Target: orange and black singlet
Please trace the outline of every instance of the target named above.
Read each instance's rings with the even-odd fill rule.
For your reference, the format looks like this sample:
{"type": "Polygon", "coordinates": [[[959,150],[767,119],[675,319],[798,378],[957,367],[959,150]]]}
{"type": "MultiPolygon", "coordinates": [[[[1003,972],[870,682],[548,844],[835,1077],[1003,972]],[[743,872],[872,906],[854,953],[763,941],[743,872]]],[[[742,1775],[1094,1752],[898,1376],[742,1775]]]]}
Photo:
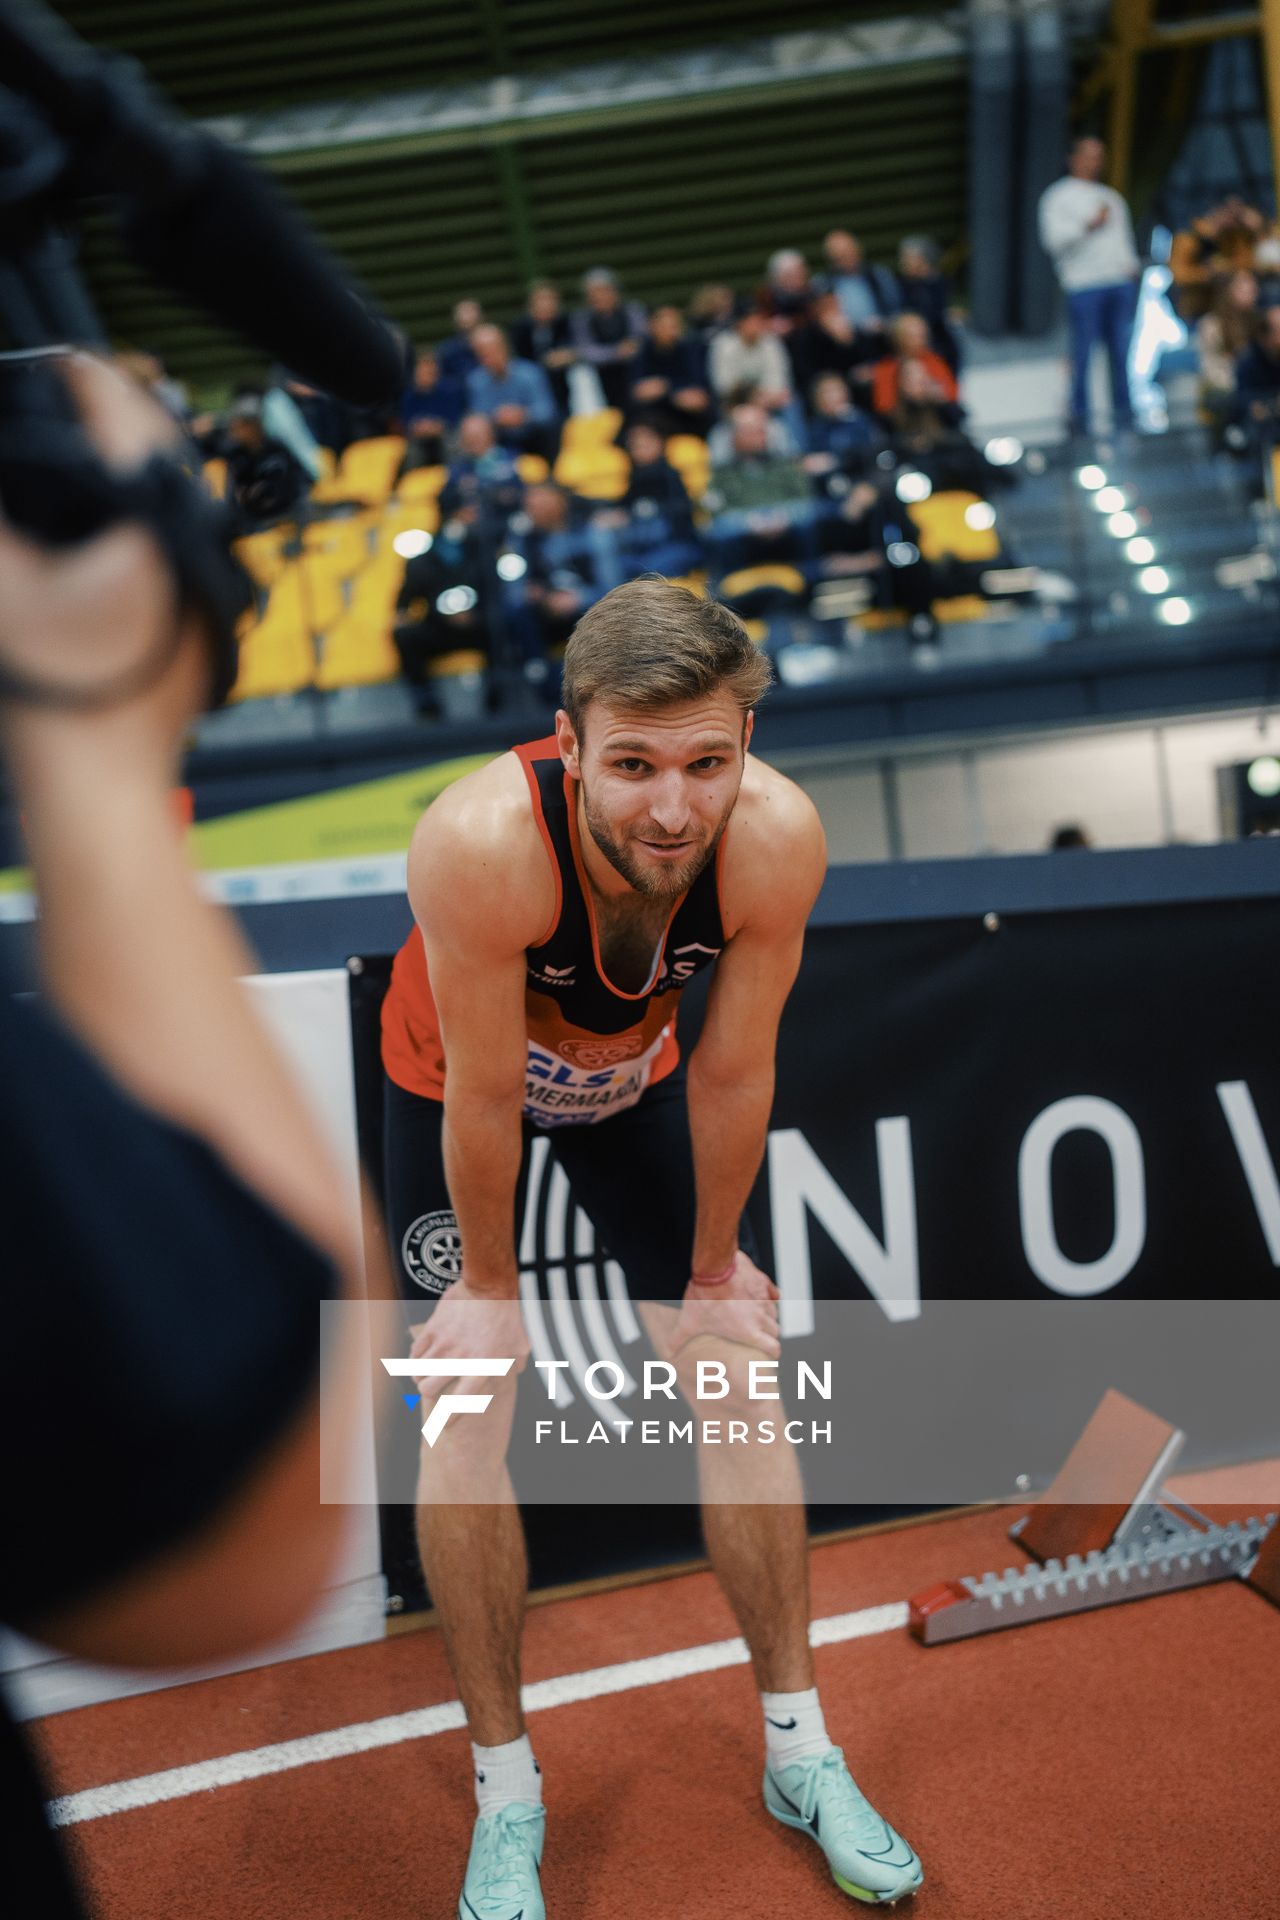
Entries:
{"type": "MultiPolygon", "coordinates": [[[[693,976],[716,959],[724,944],[719,884],[727,836],[722,836],[715,858],[675,904],[658,948],[649,982],[638,994],[626,993],[609,983],[603,972],[596,921],[579,841],[576,806],[577,783],[566,773],[554,737],[514,748],[524,770],[534,812],[556,881],[556,913],[550,931],[537,946],[527,949],[526,1000],[528,1045],[524,1115],[541,1127],[593,1123],[636,1103],[647,1086],[668,1075],[679,1061],[675,1019],[680,991],[693,976]]],[[[389,1078],[408,1092],[443,1101],[446,1065],[421,932],[415,926],[397,955],[382,1012],[382,1059],[389,1078]]]]}

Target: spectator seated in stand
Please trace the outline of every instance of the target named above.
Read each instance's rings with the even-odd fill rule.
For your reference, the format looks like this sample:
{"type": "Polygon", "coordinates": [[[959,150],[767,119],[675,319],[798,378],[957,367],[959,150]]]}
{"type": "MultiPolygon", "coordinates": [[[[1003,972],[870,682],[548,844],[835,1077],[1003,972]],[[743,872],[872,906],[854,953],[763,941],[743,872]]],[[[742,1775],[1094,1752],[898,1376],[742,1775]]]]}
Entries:
{"type": "Polygon", "coordinates": [[[222,458],[227,465],[228,491],[241,535],[270,525],[295,513],[308,493],[315,477],[292,444],[287,422],[282,433],[273,433],[267,395],[246,387],[238,392],[223,425],[204,437],[201,448],[207,457],[222,458]]]}
{"type": "Polygon", "coordinates": [[[737,306],[737,297],[731,287],[724,283],[704,283],[694,290],[687,309],[690,330],[695,339],[701,344],[704,359],[711,340],[717,333],[733,325],[737,306]]]}
{"type": "Polygon", "coordinates": [[[464,417],[458,429],[447,479],[439,497],[441,514],[447,517],[469,507],[484,508],[487,514],[504,520],[520,505],[522,486],[514,454],[499,444],[491,418],[477,412],[464,417]]]}
{"type": "Polygon", "coordinates": [[[391,634],[407,684],[416,691],[420,712],[435,715],[438,711],[429,670],[433,662],[450,653],[472,649],[488,657],[491,643],[489,605],[496,581],[492,568],[492,548],[479,533],[480,509],[472,501],[446,519],[427,550],[407,560],[391,634]]]}
{"type": "Polygon", "coordinates": [[[839,373],[824,373],[814,382],[803,466],[810,475],[820,477],[834,472],[855,473],[864,471],[883,440],[870,418],[854,404],[847,383],[839,373]]]}
{"type": "Polygon", "coordinates": [[[734,408],[729,424],[733,435],[733,461],[718,469],[703,504],[714,512],[713,522],[704,532],[704,542],[714,569],[722,576],[740,568],[813,557],[816,551],[813,533],[821,507],[799,458],[774,453],[769,447],[769,417],[763,406],[747,404],[734,408]]]}
{"type": "Polygon", "coordinates": [[[953,407],[959,399],[955,377],[941,356],[932,350],[928,325],[917,313],[907,313],[899,316],[891,325],[890,336],[893,352],[875,365],[872,373],[871,410],[886,423],[892,422],[899,398],[901,374],[905,366],[912,363],[919,365],[927,376],[937,402],[953,407]]]}
{"type": "Polygon", "coordinates": [[[767,315],[775,333],[785,336],[806,321],[815,290],[807,260],[799,250],[787,248],[777,251],[768,259],[766,283],[760,294],[760,305],[767,315]]]}
{"type": "Polygon", "coordinates": [[[549,480],[526,487],[521,512],[512,520],[508,543],[526,559],[526,575],[508,584],[504,596],[506,623],[526,662],[544,661],[550,649],[564,645],[581,614],[624,578],[613,533],[598,514],[585,515],[564,489],[549,480]]]}
{"type": "Polygon", "coordinates": [[[807,321],[787,335],[785,343],[790,358],[796,391],[804,395],[811,395],[816,382],[823,374],[834,373],[842,376],[853,376],[879,359],[885,351],[885,334],[879,329],[859,330],[848,320],[834,292],[826,291],[815,296],[807,321]]]}
{"type": "Polygon", "coordinates": [[[960,370],[960,346],[954,327],[955,316],[951,307],[949,285],[939,269],[939,250],[935,242],[924,236],[909,236],[899,246],[897,282],[899,309],[920,315],[929,327],[931,343],[956,377],[960,370]]]}
{"type": "Polygon", "coordinates": [[[662,435],[687,434],[705,439],[712,422],[712,405],[696,340],[685,334],[683,319],[677,307],[668,305],[656,308],[650,316],[647,335],[635,362],[631,399],[631,418],[642,415],[660,428],[662,435]]]}
{"type": "Polygon", "coordinates": [[[889,420],[893,448],[901,460],[925,473],[936,491],[964,490],[986,497],[994,489],[1014,484],[1014,477],[1008,469],[993,467],[963,431],[963,410],[956,401],[945,399],[938,382],[922,360],[907,360],[902,365],[898,385],[898,398],[889,420]]]}
{"type": "Polygon", "coordinates": [[[403,471],[410,471],[420,467],[446,464],[448,439],[458,427],[466,409],[466,394],[463,384],[441,376],[438,357],[431,350],[422,350],[416,357],[412,384],[401,397],[398,410],[399,430],[408,442],[403,471]]]}
{"type": "Polygon", "coordinates": [[[767,316],[756,302],[745,299],[739,303],[733,327],[714,336],[710,346],[708,364],[710,384],[723,411],[749,400],[785,421],[794,444],[804,429],[801,411],[795,399],[789,359],[782,342],[770,330],[767,316]]]}
{"type": "Polygon", "coordinates": [[[485,322],[481,303],[473,298],[463,298],[455,303],[452,312],[454,333],[441,342],[437,350],[437,358],[442,378],[465,385],[468,376],[478,363],[472,344],[471,337],[477,327],[485,322]]]}
{"type": "Polygon", "coordinates": [[[624,302],[616,275],[609,268],[599,267],[587,272],[582,282],[584,305],[571,316],[571,337],[576,359],[594,368],[600,382],[604,405],[625,412],[629,403],[635,361],[643,345],[646,329],[644,310],[637,302],[624,302]]]}
{"type": "Polygon", "coordinates": [[[1247,205],[1239,196],[1230,196],[1174,236],[1170,249],[1171,297],[1176,313],[1191,326],[1210,309],[1215,281],[1238,269],[1254,269],[1256,245],[1268,232],[1268,224],[1262,212],[1247,205]]]}
{"type": "Polygon", "coordinates": [[[905,614],[911,642],[931,642],[936,638],[937,624],[931,605],[939,595],[934,569],[921,555],[913,527],[894,496],[882,486],[861,479],[821,517],[816,528],[817,560],[806,565],[806,575],[814,584],[849,577],[865,577],[870,585],[874,605],[879,612],[905,614]]]}
{"type": "Polygon", "coordinates": [[[559,450],[560,425],[550,384],[544,369],[533,362],[512,357],[503,329],[486,322],[475,329],[470,339],[478,364],[468,376],[466,386],[467,405],[472,412],[485,414],[492,420],[499,443],[515,453],[535,453],[551,464],[559,450]]]}
{"type": "Polygon", "coordinates": [[[692,504],[682,477],[666,460],[663,434],[653,425],[637,419],[626,432],[626,448],[632,464],[627,492],[617,508],[595,515],[595,524],[615,533],[623,579],[632,579],[647,571],[675,577],[700,568],[702,556],[693,520],[692,504]]]}
{"type": "Polygon", "coordinates": [[[1195,326],[1195,342],[1199,363],[1199,405],[1212,424],[1221,429],[1231,421],[1236,411],[1237,363],[1256,338],[1260,322],[1258,283],[1253,273],[1242,268],[1215,283],[1210,307],[1195,326]]]}
{"type": "Polygon", "coordinates": [[[866,263],[860,242],[848,230],[834,229],[824,239],[825,272],[820,279],[823,288],[836,294],[847,320],[858,332],[875,331],[883,334],[889,322],[900,309],[897,282],[887,268],[866,263]]]}
{"type": "Polygon", "coordinates": [[[1270,307],[1261,314],[1254,342],[1237,360],[1235,416],[1253,447],[1273,446],[1280,435],[1280,307],[1270,307]]]}
{"type": "Polygon", "coordinates": [[[515,321],[511,330],[512,348],[517,357],[540,366],[548,378],[558,415],[564,419],[570,412],[568,371],[575,357],[571,341],[571,321],[563,310],[558,290],[551,282],[539,281],[530,287],[525,314],[515,321]]]}

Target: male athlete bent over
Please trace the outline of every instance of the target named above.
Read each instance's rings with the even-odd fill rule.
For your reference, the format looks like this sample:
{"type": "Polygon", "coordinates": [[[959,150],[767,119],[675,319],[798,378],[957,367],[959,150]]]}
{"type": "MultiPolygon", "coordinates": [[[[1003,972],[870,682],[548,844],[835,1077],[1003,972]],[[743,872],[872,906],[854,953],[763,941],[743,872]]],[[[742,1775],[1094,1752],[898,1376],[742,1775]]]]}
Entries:
{"type": "MultiPolygon", "coordinates": [[[[826,864],[822,827],[803,792],[746,753],[769,666],[730,611],[652,577],[616,589],[584,615],[569,644],[555,737],[518,748],[449,788],[420,820],[409,856],[409,893],[418,924],[397,957],[383,1015],[388,1211],[406,1297],[440,1296],[412,1351],[445,1359],[528,1351],[519,1309],[514,1215],[524,1153],[540,1130],[638,1302],[652,1338],[690,1392],[697,1360],[721,1360],[733,1386],[717,1413],[747,1413],[747,1363],[778,1354],[776,1289],[739,1247],[740,1218],[764,1151],[773,1092],[776,1031],[826,864]],[[684,1072],[673,1030],[679,991],[690,976],[715,963],[705,1024],[684,1072]]],[[[473,1742],[479,1813],[458,1910],[461,1920],[542,1920],[543,1787],[520,1710],[520,1642],[528,1576],[522,1528],[505,1461],[516,1390],[513,1373],[483,1419],[452,1420],[422,1460],[419,1547],[473,1742]]],[[[815,1837],[842,1889],[867,1902],[890,1901],[922,1884],[916,1854],[869,1806],[826,1733],[808,1643],[809,1597],[805,1510],[795,1454],[782,1444],[767,1450],[708,1447],[699,1457],[703,1528],[711,1560],[750,1650],[765,1721],[764,1805],[776,1818],[815,1837]]]]}

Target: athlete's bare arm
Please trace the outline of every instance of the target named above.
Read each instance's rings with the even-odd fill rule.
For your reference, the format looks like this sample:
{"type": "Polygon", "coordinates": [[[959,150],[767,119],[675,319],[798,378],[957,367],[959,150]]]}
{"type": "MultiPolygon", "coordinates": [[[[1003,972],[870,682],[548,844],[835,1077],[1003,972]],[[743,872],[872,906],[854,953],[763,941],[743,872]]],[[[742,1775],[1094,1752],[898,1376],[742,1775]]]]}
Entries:
{"type": "Polygon", "coordinates": [[[728,943],[714,970],[705,1023],[688,1066],[688,1103],[695,1164],[697,1207],[693,1273],[719,1274],[735,1256],[740,1217],[763,1157],[774,1090],[774,1060],[778,1022],[800,964],[805,927],[826,869],[826,840],[815,808],[803,791],[776,771],[749,757],[737,806],[728,829],[723,894],[728,943]]]}
{"type": "Polygon", "coordinates": [[[555,913],[555,882],[533,815],[523,768],[511,753],[448,788],[421,818],[411,845],[408,866],[409,898],[422,933],[447,1063],[443,1142],[446,1177],[460,1232],[464,1279],[468,1292],[513,1298],[517,1291],[514,1209],[522,1146],[521,1121],[526,1072],[525,949],[542,939],[555,913]]]}

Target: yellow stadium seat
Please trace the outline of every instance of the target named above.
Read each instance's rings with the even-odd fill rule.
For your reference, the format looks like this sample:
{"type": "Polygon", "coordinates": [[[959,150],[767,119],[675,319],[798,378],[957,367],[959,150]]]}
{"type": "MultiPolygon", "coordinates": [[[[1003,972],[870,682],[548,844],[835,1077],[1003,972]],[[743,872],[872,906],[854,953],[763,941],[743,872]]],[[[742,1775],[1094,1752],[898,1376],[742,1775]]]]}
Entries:
{"type": "Polygon", "coordinates": [[[430,678],[448,678],[466,674],[483,673],[487,665],[486,656],[480,651],[469,649],[460,649],[437,657],[429,663],[427,671],[430,678]]]}
{"type": "Polygon", "coordinates": [[[671,584],[685,588],[702,598],[707,598],[707,576],[705,572],[699,570],[686,575],[671,578],[671,584]]]}
{"type": "Polygon", "coordinates": [[[312,496],[316,501],[327,502],[355,499],[371,506],[381,505],[390,495],[404,457],[406,442],[402,436],[388,435],[353,442],[344,452],[333,479],[316,483],[312,496]]]}
{"type": "Polygon", "coordinates": [[[205,486],[214,498],[221,501],[226,498],[228,464],[222,459],[209,459],[203,463],[202,475],[205,486]]]}
{"type": "Polygon", "coordinates": [[[808,589],[803,575],[794,567],[784,564],[766,564],[741,569],[725,577],[720,584],[720,593],[726,600],[733,600],[759,588],[775,587],[803,599],[807,597],[808,589]]]}
{"type": "Polygon", "coordinates": [[[669,462],[681,476],[690,497],[695,503],[700,502],[710,482],[711,472],[710,455],[705,441],[691,435],[673,435],[666,444],[666,456],[669,462]]]}
{"type": "Polygon", "coordinates": [[[538,484],[547,480],[551,471],[547,462],[542,456],[530,453],[524,453],[519,456],[516,463],[519,476],[526,485],[538,484]]]}
{"type": "Polygon", "coordinates": [[[907,510],[918,530],[921,556],[928,561],[950,555],[959,560],[980,562],[993,560],[1000,555],[1000,540],[995,528],[972,528],[964,518],[971,507],[984,504],[976,494],[957,490],[934,493],[927,499],[911,505],[907,510]]]}
{"type": "Polygon", "coordinates": [[[272,528],[261,532],[245,536],[235,542],[233,552],[257,585],[270,589],[279,578],[286,565],[283,548],[285,536],[280,528],[272,528]]]}
{"type": "Polygon", "coordinates": [[[324,446],[317,446],[317,452],[319,471],[316,478],[318,484],[333,479],[337,470],[337,457],[333,450],[324,446]]]}
{"type": "Polygon", "coordinates": [[[414,469],[402,477],[396,489],[395,498],[405,502],[435,499],[443,488],[448,476],[448,469],[442,465],[414,469]]]}
{"type": "Polygon", "coordinates": [[[272,589],[263,618],[248,631],[241,643],[239,667],[234,694],[236,700],[297,692],[313,683],[316,661],[312,637],[306,623],[300,570],[295,566],[284,571],[272,589]]]}
{"type": "Polygon", "coordinates": [[[392,640],[389,620],[378,626],[348,615],[325,639],[315,684],[322,689],[378,684],[397,677],[400,671],[400,661],[392,640]]]}
{"type": "Polygon", "coordinates": [[[562,437],[562,451],[574,452],[613,443],[622,425],[622,412],[615,408],[606,408],[590,414],[572,414],[565,422],[562,437]]]}
{"type": "Polygon", "coordinates": [[[602,444],[578,451],[570,450],[561,452],[554,471],[556,481],[567,490],[589,499],[616,501],[626,492],[630,475],[630,462],[625,452],[616,446],[602,444]]]}
{"type": "Polygon", "coordinates": [[[954,624],[989,619],[992,613],[991,604],[978,594],[970,594],[934,601],[933,612],[942,623],[954,624]]]}

